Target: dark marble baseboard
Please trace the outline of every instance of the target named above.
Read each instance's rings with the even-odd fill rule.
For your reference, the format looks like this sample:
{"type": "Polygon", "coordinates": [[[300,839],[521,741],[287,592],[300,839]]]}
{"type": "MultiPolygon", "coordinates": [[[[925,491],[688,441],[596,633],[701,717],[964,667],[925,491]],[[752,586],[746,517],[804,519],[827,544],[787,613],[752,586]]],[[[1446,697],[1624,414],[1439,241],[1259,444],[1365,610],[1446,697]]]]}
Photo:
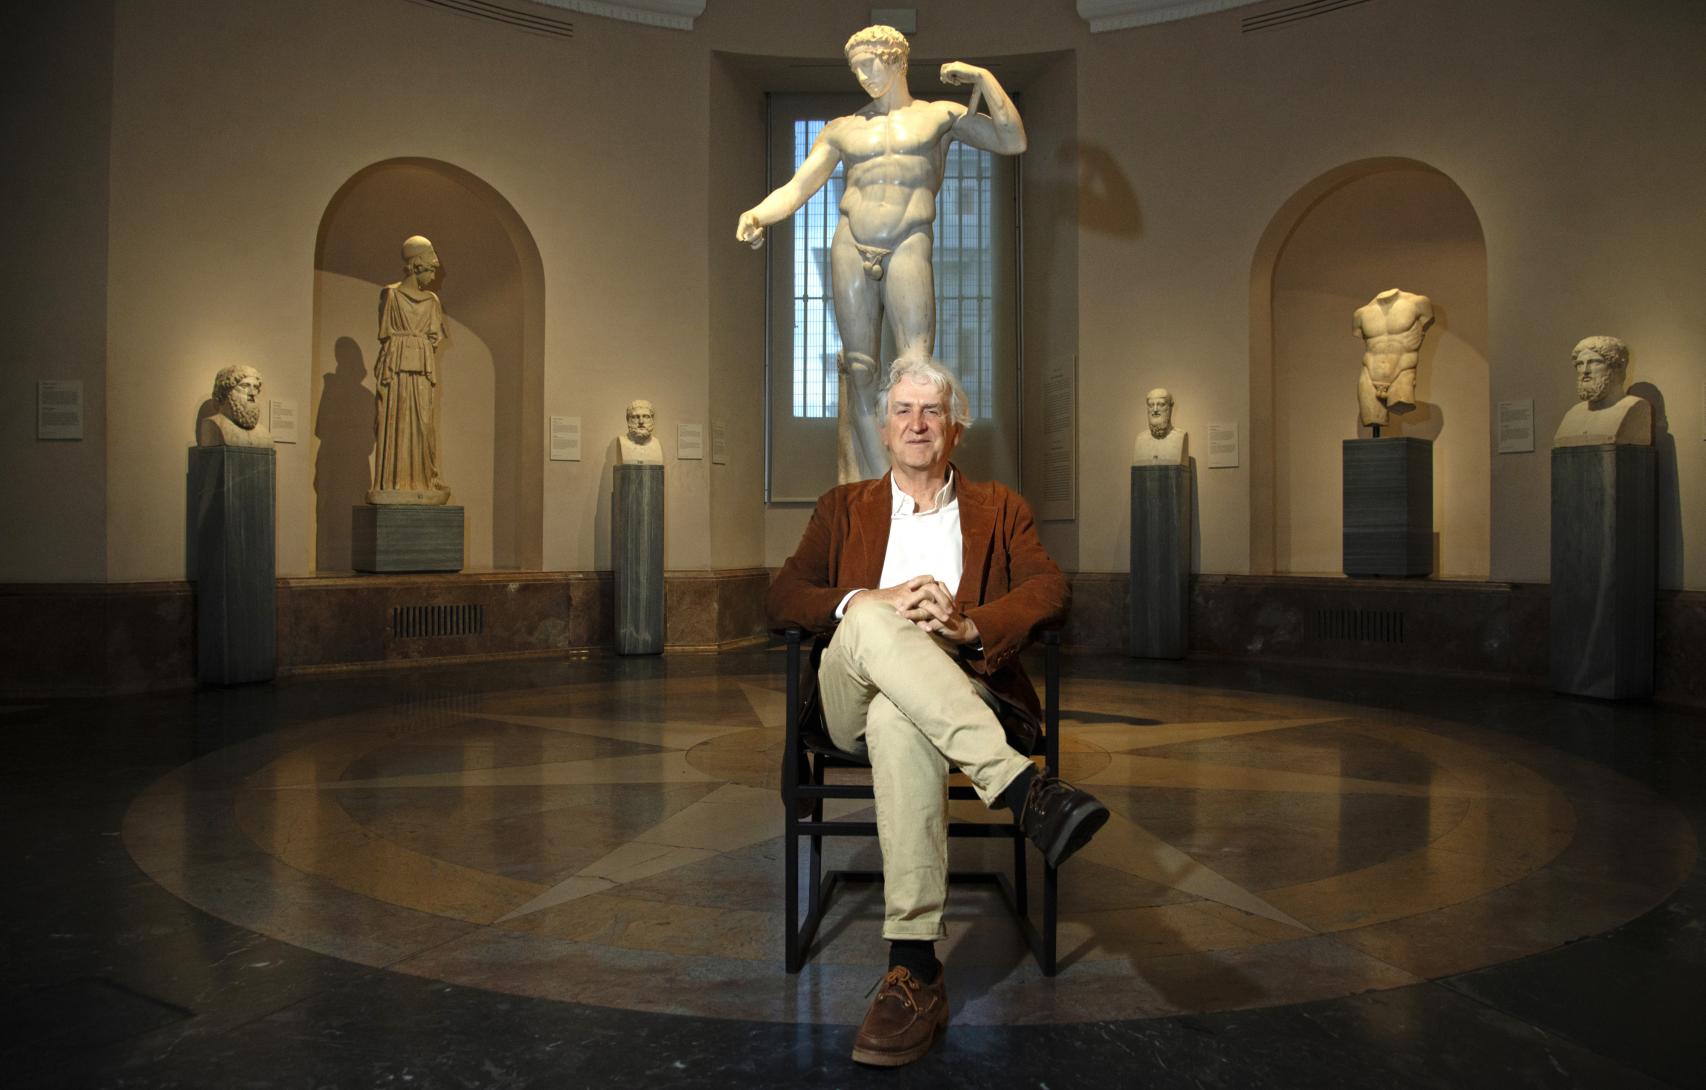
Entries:
{"type": "Polygon", "coordinates": [[[665,578],[666,652],[709,652],[762,643],[766,638],[767,625],[763,601],[771,576],[766,568],[749,568],[700,572],[667,572],[665,578]]]}
{"type": "MultiPolygon", "coordinates": [[[[1288,576],[1192,575],[1189,653],[1195,657],[1237,657],[1499,678],[1546,683],[1550,589],[1546,585],[1288,576]]],[[[603,651],[614,642],[611,573],[498,573],[439,575],[343,576],[279,580],[278,597],[280,674],[603,651]],[[473,606],[479,606],[479,633],[470,632],[473,606]]],[[[0,585],[0,696],[15,699],[193,688],[195,605],[190,583],[0,585]]],[[[713,652],[765,640],[764,594],[772,572],[755,569],[666,572],[666,652],[713,652]]],[[[1656,597],[1655,680],[1660,700],[1706,705],[1706,592],[1661,590],[1656,597]]],[[[1068,648],[1124,653],[1128,636],[1126,573],[1073,574],[1074,604],[1064,637],[1068,648]]]]}
{"type": "MultiPolygon", "coordinates": [[[[1545,685],[1548,669],[1550,589],[1547,585],[1438,580],[1355,579],[1343,577],[1192,575],[1189,627],[1190,655],[1356,666],[1444,675],[1471,675],[1545,685]]],[[[1706,592],[1661,590],[1656,597],[1655,673],[1659,700],[1706,705],[1706,592]]],[[[1068,649],[1126,652],[1128,576],[1124,572],[1072,574],[1073,608],[1064,636],[1068,649]]]]}
{"type": "Polygon", "coordinates": [[[165,582],[92,584],[0,584],[0,696],[12,698],[95,695],[193,687],[195,683],[195,602],[190,582],[165,582]]]}
{"type": "MultiPolygon", "coordinates": [[[[613,580],[610,572],[492,572],[443,574],[340,575],[277,580],[277,648],[279,676],[403,665],[543,656],[610,650],[614,640],[613,580]]],[[[189,689],[195,685],[195,596],[189,582],[130,584],[0,584],[0,697],[15,699],[189,689]]],[[[717,651],[764,641],[763,595],[770,576],[763,568],[665,573],[667,652],[717,651]]]]}

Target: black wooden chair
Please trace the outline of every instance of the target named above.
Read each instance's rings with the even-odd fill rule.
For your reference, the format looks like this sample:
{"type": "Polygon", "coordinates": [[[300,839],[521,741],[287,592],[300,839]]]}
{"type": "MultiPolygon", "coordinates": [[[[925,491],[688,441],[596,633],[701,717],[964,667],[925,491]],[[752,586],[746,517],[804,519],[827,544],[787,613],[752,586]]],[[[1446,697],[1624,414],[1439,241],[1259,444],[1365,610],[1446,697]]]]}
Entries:
{"type": "MultiPolygon", "coordinates": [[[[802,630],[786,629],[786,737],[781,773],[785,823],[785,962],[788,973],[799,973],[830,900],[842,882],[882,882],[881,871],[823,870],[822,841],[825,836],[877,836],[875,821],[824,820],[825,799],[875,799],[870,783],[826,783],[826,772],[833,768],[869,768],[867,762],[834,747],[815,695],[817,665],[829,638],[821,635],[814,641],[808,663],[802,664],[802,630]],[[803,919],[800,913],[800,839],[807,840],[807,905],[803,919]]],[[[1014,815],[1012,821],[992,823],[949,821],[949,837],[1006,837],[1013,841],[1013,873],[950,871],[949,881],[995,883],[1046,977],[1056,972],[1057,870],[1043,859],[1041,927],[1032,922],[1028,908],[1027,849],[1029,844],[1014,815]]],[[[1044,652],[1044,716],[1039,725],[1027,710],[986,693],[1011,737],[1035,736],[1030,756],[1043,755],[1047,771],[1059,773],[1059,631],[1045,631],[1042,637],[1044,652]]],[[[949,786],[949,799],[964,800],[978,797],[969,785],[949,786]]]]}

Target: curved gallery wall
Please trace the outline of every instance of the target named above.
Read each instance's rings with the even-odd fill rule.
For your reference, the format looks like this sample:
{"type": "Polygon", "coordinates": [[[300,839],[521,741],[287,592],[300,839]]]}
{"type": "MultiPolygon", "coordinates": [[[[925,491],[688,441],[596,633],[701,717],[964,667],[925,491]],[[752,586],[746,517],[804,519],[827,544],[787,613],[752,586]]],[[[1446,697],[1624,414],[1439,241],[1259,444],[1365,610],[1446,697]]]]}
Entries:
{"type": "Polygon", "coordinates": [[[465,507],[465,570],[538,568],[541,517],[538,490],[526,487],[541,474],[539,444],[524,442],[527,403],[536,404],[542,362],[529,353],[527,298],[542,295],[540,262],[529,233],[507,201],[478,178],[447,163],[409,158],[375,164],[351,178],[330,201],[320,226],[315,263],[311,430],[314,571],[332,572],[349,570],[351,508],[363,502],[371,472],[377,307],[380,289],[400,276],[400,241],[415,233],[432,239],[443,266],[436,286],[449,321],[449,342],[441,350],[441,464],[455,504],[465,507]]]}
{"type": "Polygon", "coordinates": [[[1462,190],[1445,175],[1417,164],[1377,168],[1339,184],[1306,209],[1277,255],[1272,276],[1273,570],[1280,573],[1335,573],[1342,570],[1342,440],[1371,434],[1359,426],[1356,388],[1363,344],[1351,330],[1351,314],[1377,293],[1395,287],[1431,298],[1435,315],[1419,353],[1416,409],[1382,429],[1382,435],[1424,438],[1434,441],[1435,573],[1445,577],[1486,578],[1489,572],[1489,403],[1486,246],[1479,220],[1462,190]]]}

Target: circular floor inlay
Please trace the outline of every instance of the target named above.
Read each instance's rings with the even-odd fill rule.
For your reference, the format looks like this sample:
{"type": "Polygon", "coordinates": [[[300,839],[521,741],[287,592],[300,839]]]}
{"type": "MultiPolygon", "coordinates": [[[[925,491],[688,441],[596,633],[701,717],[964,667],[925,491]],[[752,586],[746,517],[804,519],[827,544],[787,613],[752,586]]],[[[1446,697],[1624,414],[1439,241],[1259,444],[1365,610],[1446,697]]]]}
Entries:
{"type": "MultiPolygon", "coordinates": [[[[782,1021],[857,1022],[883,962],[880,887],[848,886],[835,903],[805,972],[782,972],[781,809],[777,794],[783,700],[778,677],[754,675],[592,683],[453,698],[312,722],[207,756],[157,781],[126,814],[124,841],[143,870],[186,901],[243,927],[328,955],[458,984],[620,1008],[782,1021]]],[[[1305,1001],[1412,983],[1536,952],[1623,923],[1663,899],[1691,866],[1696,847],[1686,822],[1644,788],[1588,762],[1452,724],[1323,701],[1132,682],[1069,680],[1064,688],[1064,772],[1107,802],[1115,817],[1061,875],[1060,976],[1043,979],[991,889],[955,887],[944,954],[957,1021],[989,1023],[1115,1019],[1305,1001]]],[[[1011,857],[1005,842],[955,840],[954,867],[999,870],[1011,857]]],[[[874,843],[831,841],[831,865],[879,866],[874,843]]],[[[1005,821],[973,803],[955,805],[965,818],[1005,821]]]]}

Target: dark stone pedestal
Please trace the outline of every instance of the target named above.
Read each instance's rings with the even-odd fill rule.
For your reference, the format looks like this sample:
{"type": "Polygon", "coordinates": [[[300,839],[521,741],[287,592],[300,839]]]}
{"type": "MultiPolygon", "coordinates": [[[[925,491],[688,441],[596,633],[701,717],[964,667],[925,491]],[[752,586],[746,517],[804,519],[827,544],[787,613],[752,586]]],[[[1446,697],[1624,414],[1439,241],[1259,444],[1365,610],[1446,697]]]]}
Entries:
{"type": "Polygon", "coordinates": [[[664,644],[663,534],[664,530],[664,466],[652,464],[629,464],[614,466],[612,506],[612,559],[614,574],[615,645],[618,654],[661,654],[664,644]]]}
{"type": "Polygon", "coordinates": [[[1343,440],[1343,571],[1350,576],[1426,576],[1433,573],[1433,491],[1432,440],[1408,437],[1343,440]]]}
{"type": "Polygon", "coordinates": [[[272,448],[217,446],[191,448],[190,455],[196,620],[196,662],[198,682],[208,685],[228,685],[268,680],[276,675],[275,454],[272,448]]]}
{"type": "Polygon", "coordinates": [[[1612,699],[1646,698],[1653,694],[1656,579],[1656,455],[1652,446],[1604,445],[1553,449],[1551,465],[1551,563],[1550,674],[1552,689],[1564,693],[1612,699]]]}
{"type": "Polygon", "coordinates": [[[448,572],[461,570],[464,558],[464,508],[460,506],[368,505],[354,505],[352,523],[352,566],[356,571],[369,573],[448,572]]]}
{"type": "Polygon", "coordinates": [[[1187,651],[1190,559],[1191,479],[1188,465],[1133,465],[1130,476],[1131,532],[1129,609],[1129,653],[1135,657],[1175,659],[1184,657],[1187,651]]]}

